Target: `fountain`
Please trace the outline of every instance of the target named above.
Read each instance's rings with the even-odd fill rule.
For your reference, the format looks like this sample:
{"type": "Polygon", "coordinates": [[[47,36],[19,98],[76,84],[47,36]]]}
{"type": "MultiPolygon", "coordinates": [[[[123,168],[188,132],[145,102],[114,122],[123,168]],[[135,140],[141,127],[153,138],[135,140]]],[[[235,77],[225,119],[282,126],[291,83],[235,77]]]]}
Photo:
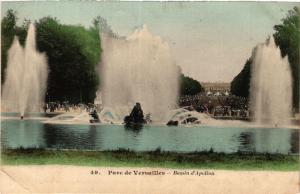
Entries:
{"type": "Polygon", "coordinates": [[[287,57],[282,58],[280,50],[276,45],[272,36],[263,44],[261,44],[256,47],[253,52],[252,57],[253,60],[251,72],[250,99],[250,107],[254,114],[254,121],[260,124],[269,124],[277,126],[289,124],[290,120],[291,113],[292,91],[292,83],[290,66],[287,57]]]}
{"type": "Polygon", "coordinates": [[[101,46],[103,51],[102,56],[101,72],[102,84],[101,89],[103,106],[115,111],[115,114],[122,119],[129,113],[128,107],[132,107],[136,102],[140,102],[143,106],[145,114],[151,113],[152,120],[157,121],[165,121],[168,112],[176,107],[178,94],[178,84],[179,70],[171,58],[169,46],[158,37],[149,32],[147,26],[145,25],[140,29],[135,30],[134,33],[126,38],[119,38],[113,37],[105,33],[101,34],[101,46]],[[127,107],[127,111],[117,111],[121,107],[127,107]]]}
{"type": "Polygon", "coordinates": [[[17,37],[14,38],[12,45],[8,52],[8,57],[6,73],[6,78],[3,86],[2,101],[2,107],[6,110],[12,112],[19,112],[22,119],[26,111],[27,112],[39,112],[44,99],[46,89],[46,85],[48,73],[47,59],[45,53],[39,53],[36,48],[35,32],[35,28],[33,24],[30,24],[28,30],[25,46],[25,48],[22,48],[19,42],[17,37]]]}

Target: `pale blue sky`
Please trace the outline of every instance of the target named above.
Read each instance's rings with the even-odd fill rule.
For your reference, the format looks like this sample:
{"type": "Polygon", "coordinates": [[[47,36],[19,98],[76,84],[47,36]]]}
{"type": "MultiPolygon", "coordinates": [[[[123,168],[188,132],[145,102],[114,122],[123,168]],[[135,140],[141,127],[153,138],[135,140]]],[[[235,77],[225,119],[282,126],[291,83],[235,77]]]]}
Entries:
{"type": "Polygon", "coordinates": [[[52,2],[2,2],[2,18],[7,9],[13,9],[17,11],[21,23],[24,18],[35,20],[45,16],[52,16],[58,18],[62,23],[69,24],[80,24],[88,27],[94,18],[99,15],[107,19],[108,24],[112,27],[113,31],[121,35],[128,35],[138,26],[146,24],[151,32],[160,36],[169,43],[173,57],[176,62],[182,69],[184,73],[200,81],[231,81],[236,74],[241,70],[246,60],[251,54],[252,49],[256,44],[264,41],[267,37],[273,33],[273,25],[280,23],[281,18],[285,17],[287,11],[300,3],[256,2],[91,2],[54,1],[52,2]]]}

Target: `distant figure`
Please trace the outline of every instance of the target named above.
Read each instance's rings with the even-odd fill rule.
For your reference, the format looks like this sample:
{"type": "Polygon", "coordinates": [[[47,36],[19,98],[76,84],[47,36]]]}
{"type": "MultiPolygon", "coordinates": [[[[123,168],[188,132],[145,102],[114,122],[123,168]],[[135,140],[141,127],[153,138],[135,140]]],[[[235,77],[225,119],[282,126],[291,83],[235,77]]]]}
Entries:
{"type": "Polygon", "coordinates": [[[21,119],[22,121],[24,117],[24,116],[22,114],[21,119]]]}
{"type": "Polygon", "coordinates": [[[133,108],[130,114],[131,115],[129,115],[124,118],[124,122],[127,124],[131,123],[136,124],[142,124],[147,122],[145,121],[143,111],[141,107],[140,103],[137,102],[135,106],[133,108]]]}

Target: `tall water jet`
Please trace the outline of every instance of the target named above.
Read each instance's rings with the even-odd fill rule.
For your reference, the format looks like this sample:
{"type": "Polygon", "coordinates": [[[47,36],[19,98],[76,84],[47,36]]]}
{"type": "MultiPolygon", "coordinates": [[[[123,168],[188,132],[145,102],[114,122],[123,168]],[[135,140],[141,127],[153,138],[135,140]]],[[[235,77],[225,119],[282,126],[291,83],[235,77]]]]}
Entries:
{"type": "Polygon", "coordinates": [[[164,121],[168,111],[175,108],[177,103],[179,70],[174,63],[170,54],[170,50],[168,44],[162,41],[160,37],[155,36],[149,32],[145,24],[142,29],[135,30],[133,34],[125,38],[118,38],[105,34],[101,34],[102,59],[101,70],[102,85],[101,89],[103,102],[104,107],[109,107],[115,110],[120,109],[122,110],[119,116],[124,118],[128,112],[136,102],[140,102],[145,114],[150,113],[153,121],[164,121]]]}
{"type": "Polygon", "coordinates": [[[35,28],[33,24],[30,24],[28,30],[26,39],[25,48],[22,48],[19,42],[17,37],[15,37],[11,47],[8,52],[8,56],[7,67],[5,76],[6,78],[3,86],[2,101],[2,107],[7,111],[15,112],[19,112],[23,116],[25,112],[36,112],[40,111],[45,95],[48,72],[48,68],[46,55],[43,53],[39,53],[36,48],[35,32],[35,28]]]}
{"type": "Polygon", "coordinates": [[[254,50],[252,56],[253,61],[251,69],[250,102],[250,107],[254,114],[254,120],[259,123],[263,124],[282,125],[289,124],[290,120],[292,105],[292,84],[291,71],[287,56],[282,58],[280,50],[276,45],[273,37],[271,37],[263,44],[258,45],[254,50]]]}

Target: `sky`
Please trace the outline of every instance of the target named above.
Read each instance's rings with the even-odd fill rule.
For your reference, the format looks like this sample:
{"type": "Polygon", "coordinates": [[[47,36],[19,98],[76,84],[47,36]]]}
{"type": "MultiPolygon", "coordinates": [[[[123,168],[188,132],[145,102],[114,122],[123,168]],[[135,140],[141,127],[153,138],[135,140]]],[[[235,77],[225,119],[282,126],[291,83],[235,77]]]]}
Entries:
{"type": "Polygon", "coordinates": [[[92,19],[98,16],[105,18],[113,31],[122,36],[127,36],[131,34],[135,28],[139,27],[146,23],[150,32],[160,37],[169,44],[174,61],[181,67],[183,73],[201,82],[229,82],[240,72],[244,65],[246,60],[251,56],[252,49],[259,43],[264,42],[268,37],[274,33],[273,26],[281,23],[281,19],[285,17],[288,11],[295,6],[300,6],[299,2],[197,2],[126,2],[66,1],[20,1],[16,2],[2,2],[1,7],[1,18],[9,8],[16,11],[20,24],[24,19],[37,20],[43,17],[48,16],[56,17],[61,23],[68,24],[78,24],[88,27],[92,24],[92,19]]]}

